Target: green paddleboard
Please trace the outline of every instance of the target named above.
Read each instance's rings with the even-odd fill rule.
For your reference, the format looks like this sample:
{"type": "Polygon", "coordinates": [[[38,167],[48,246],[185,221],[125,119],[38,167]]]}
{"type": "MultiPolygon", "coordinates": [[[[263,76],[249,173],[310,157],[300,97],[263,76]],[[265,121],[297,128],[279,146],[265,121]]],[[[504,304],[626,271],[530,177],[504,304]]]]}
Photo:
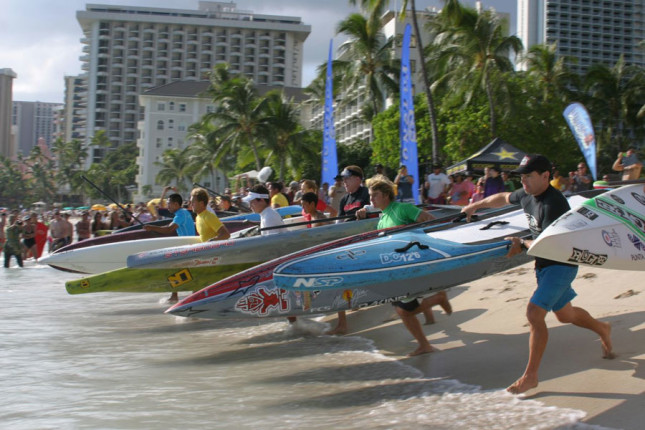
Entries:
{"type": "Polygon", "coordinates": [[[211,266],[177,269],[144,269],[124,268],[66,282],[66,289],[69,294],[77,294],[101,292],[130,292],[134,293],[153,292],[197,291],[216,282],[258,264],[254,262],[241,264],[220,266],[211,266]]]}

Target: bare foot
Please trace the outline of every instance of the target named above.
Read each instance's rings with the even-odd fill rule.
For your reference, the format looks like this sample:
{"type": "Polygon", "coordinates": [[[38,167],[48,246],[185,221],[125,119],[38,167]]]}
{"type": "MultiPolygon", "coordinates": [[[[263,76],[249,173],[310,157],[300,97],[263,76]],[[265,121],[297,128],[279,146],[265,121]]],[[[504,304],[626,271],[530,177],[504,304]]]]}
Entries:
{"type": "Polygon", "coordinates": [[[608,323],[602,323],[605,328],[604,332],[601,336],[602,349],[603,359],[612,359],[616,357],[612,350],[611,333],[611,325],[608,323]]]}
{"type": "Polygon", "coordinates": [[[520,394],[538,386],[538,379],[528,378],[527,376],[523,376],[510,386],[506,389],[509,393],[514,394],[520,394]]]}
{"type": "Polygon", "coordinates": [[[435,320],[433,319],[429,320],[431,319],[426,318],[426,320],[424,324],[425,325],[430,325],[435,324],[435,320]]]}
{"type": "Polygon", "coordinates": [[[336,326],[335,328],[326,332],[325,333],[325,334],[330,335],[343,335],[347,334],[347,327],[336,326]]]}
{"type": "Polygon", "coordinates": [[[420,346],[416,349],[408,354],[407,354],[409,357],[416,356],[424,354],[431,353],[436,350],[431,346],[429,345],[427,346],[420,346]]]}

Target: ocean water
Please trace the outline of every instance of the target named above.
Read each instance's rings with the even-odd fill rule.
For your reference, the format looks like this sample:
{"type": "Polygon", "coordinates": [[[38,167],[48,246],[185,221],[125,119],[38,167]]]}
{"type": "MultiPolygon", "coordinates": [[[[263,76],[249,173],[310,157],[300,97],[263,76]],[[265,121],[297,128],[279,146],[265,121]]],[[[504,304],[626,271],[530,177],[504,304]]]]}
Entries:
{"type": "Polygon", "coordinates": [[[355,336],[335,337],[322,335],[327,325],[315,320],[300,319],[297,327],[290,327],[284,319],[218,321],[180,318],[164,314],[166,294],[92,294],[71,296],[65,292],[64,281],[79,277],[30,262],[23,268],[0,269],[0,382],[0,422],[5,429],[181,429],[189,428],[230,429],[389,429],[412,428],[454,429],[583,429],[596,428],[580,423],[584,412],[544,406],[541,402],[517,399],[501,390],[488,391],[453,380],[424,378],[418,370],[379,353],[369,340],[355,336]]]}

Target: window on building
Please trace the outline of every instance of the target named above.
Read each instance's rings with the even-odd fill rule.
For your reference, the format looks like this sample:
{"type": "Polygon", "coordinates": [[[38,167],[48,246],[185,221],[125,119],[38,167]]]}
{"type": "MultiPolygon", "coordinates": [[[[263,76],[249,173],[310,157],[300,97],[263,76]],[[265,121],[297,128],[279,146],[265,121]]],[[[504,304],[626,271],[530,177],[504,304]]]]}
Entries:
{"type": "Polygon", "coordinates": [[[187,127],[185,122],[179,122],[178,125],[177,130],[180,131],[186,131],[186,127],[187,127]]]}
{"type": "Polygon", "coordinates": [[[164,122],[163,120],[159,120],[158,122],[157,120],[157,130],[164,130],[164,122]]]}
{"type": "Polygon", "coordinates": [[[156,148],[161,148],[162,144],[162,138],[156,138],[156,148]]]}
{"type": "Polygon", "coordinates": [[[168,122],[168,129],[174,129],[174,121],[173,119],[169,119],[168,122]]]}
{"type": "Polygon", "coordinates": [[[175,104],[175,103],[171,101],[171,102],[168,103],[169,107],[169,110],[172,111],[174,110],[175,104]]]}
{"type": "Polygon", "coordinates": [[[160,111],[165,111],[165,103],[158,103],[157,106],[157,110],[160,111]]]}
{"type": "Polygon", "coordinates": [[[173,145],[173,137],[168,137],[168,142],[167,146],[170,147],[174,146],[173,145]]]}
{"type": "Polygon", "coordinates": [[[182,103],[180,104],[179,105],[179,112],[186,112],[186,104],[182,103]]]}

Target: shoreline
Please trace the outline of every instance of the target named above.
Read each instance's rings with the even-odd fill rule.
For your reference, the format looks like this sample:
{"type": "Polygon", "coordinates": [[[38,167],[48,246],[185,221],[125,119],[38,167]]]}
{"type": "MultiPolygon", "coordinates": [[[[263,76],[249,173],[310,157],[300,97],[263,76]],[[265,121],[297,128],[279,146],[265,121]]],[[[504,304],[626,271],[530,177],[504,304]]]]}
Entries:
{"type": "MultiPolygon", "coordinates": [[[[628,430],[642,428],[642,404],[645,387],[645,291],[641,282],[643,272],[611,270],[581,266],[573,286],[578,295],[571,303],[586,309],[594,317],[612,324],[612,341],[616,358],[612,360],[602,359],[600,342],[594,332],[559,322],[551,312],[546,319],[549,330],[549,341],[540,368],[540,385],[517,398],[537,400],[549,406],[581,410],[585,412],[584,423],[628,430]]],[[[484,390],[504,390],[522,374],[528,357],[528,324],[525,317],[525,308],[535,287],[533,261],[505,272],[447,290],[454,312],[449,317],[438,307],[434,308],[436,324],[422,326],[435,352],[415,357],[406,356],[417,344],[398,318],[390,304],[348,313],[349,335],[357,335],[371,339],[379,351],[419,370],[428,378],[455,379],[467,384],[479,386],[484,390]]],[[[324,319],[334,325],[335,316],[324,319]]]]}

